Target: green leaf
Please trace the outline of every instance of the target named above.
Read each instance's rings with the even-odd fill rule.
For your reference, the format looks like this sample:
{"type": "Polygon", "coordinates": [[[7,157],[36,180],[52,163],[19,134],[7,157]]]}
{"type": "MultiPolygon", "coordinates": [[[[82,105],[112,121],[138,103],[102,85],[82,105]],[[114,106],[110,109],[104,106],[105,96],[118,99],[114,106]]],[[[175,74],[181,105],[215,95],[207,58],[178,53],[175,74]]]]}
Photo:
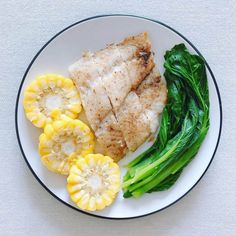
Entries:
{"type": "Polygon", "coordinates": [[[162,191],[171,187],[176,181],[185,167],[190,163],[197,153],[206,135],[210,125],[209,118],[209,96],[206,72],[204,61],[200,56],[196,55],[190,54],[184,44],[175,45],[170,51],[166,51],[164,67],[166,69],[164,74],[167,82],[168,94],[168,102],[163,112],[159,134],[153,146],[140,155],[129,164],[127,173],[124,178],[123,182],[124,196],[129,197],[133,196],[138,197],[147,192],[162,191]]]}
{"type": "MultiPolygon", "coordinates": [[[[151,163],[152,164],[148,163],[141,168],[137,169],[134,176],[130,179],[124,182],[123,181],[122,187],[124,188],[128,187],[128,186],[136,183],[142,179],[145,178],[150,175],[157,171],[158,166],[169,158],[173,158],[179,154],[181,152],[187,147],[187,143],[190,142],[193,132],[194,129],[197,124],[198,118],[198,110],[196,105],[193,99],[191,99],[189,103],[189,113],[187,113],[182,126],[181,132],[178,133],[175,137],[168,141],[167,145],[166,146],[160,154],[156,157],[154,156],[156,160],[151,163]]],[[[146,181],[143,183],[146,184],[146,181]]]]}
{"type": "Polygon", "coordinates": [[[152,189],[147,192],[149,193],[157,191],[163,191],[167,190],[173,186],[179,177],[182,172],[182,170],[180,170],[180,171],[170,175],[165,179],[158,185],[156,186],[152,189]]]}

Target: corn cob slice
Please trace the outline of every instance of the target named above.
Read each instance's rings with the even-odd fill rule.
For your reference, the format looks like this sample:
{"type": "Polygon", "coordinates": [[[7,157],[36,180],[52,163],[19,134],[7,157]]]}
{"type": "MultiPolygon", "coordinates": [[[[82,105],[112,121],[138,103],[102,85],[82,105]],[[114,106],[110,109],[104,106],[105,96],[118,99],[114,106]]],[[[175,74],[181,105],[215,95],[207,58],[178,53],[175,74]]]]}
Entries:
{"type": "Polygon", "coordinates": [[[23,104],[25,110],[26,116],[36,127],[43,128],[47,124],[59,118],[62,113],[72,118],[76,118],[78,113],[82,110],[81,104],[80,97],[71,79],[65,78],[63,76],[52,74],[48,74],[40,76],[35,80],[27,87],[25,91],[23,104]]]}
{"type": "Polygon", "coordinates": [[[71,167],[69,175],[67,179],[67,189],[71,198],[77,205],[80,209],[91,211],[100,210],[111,204],[114,200],[117,194],[120,189],[120,171],[119,167],[110,157],[99,154],[89,154],[84,157],[79,157],[74,165],[71,167]]]}
{"type": "Polygon", "coordinates": [[[93,152],[94,146],[94,139],[93,135],[88,126],[79,120],[74,120],[65,116],[61,116],[61,120],[56,121],[51,124],[46,125],[44,129],[44,133],[41,134],[39,138],[39,151],[41,158],[42,163],[51,171],[66,175],[68,175],[71,164],[73,164],[73,160],[77,154],[85,155],[93,152]]]}

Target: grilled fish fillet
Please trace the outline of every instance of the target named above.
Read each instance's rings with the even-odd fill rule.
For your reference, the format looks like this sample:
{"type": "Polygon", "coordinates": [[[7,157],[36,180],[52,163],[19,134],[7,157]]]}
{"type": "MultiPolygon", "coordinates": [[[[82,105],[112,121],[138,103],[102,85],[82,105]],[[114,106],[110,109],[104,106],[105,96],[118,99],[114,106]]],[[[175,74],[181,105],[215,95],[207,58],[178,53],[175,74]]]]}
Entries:
{"type": "Polygon", "coordinates": [[[127,145],[129,150],[134,151],[149,137],[150,133],[154,133],[157,129],[159,124],[159,118],[167,99],[166,86],[165,82],[160,76],[158,71],[155,67],[150,74],[146,77],[135,91],[131,91],[126,98],[116,114],[117,119],[127,145]]]}
{"type": "Polygon", "coordinates": [[[165,105],[167,101],[167,92],[165,79],[161,78],[159,71],[155,67],[152,71],[142,82],[137,89],[136,92],[139,97],[141,103],[143,107],[145,115],[148,117],[150,125],[150,129],[153,134],[157,129],[159,125],[159,119],[165,105]]]}
{"type": "Polygon", "coordinates": [[[119,161],[121,157],[122,157],[126,154],[127,148],[126,143],[123,137],[123,133],[121,132],[120,127],[112,111],[106,117],[101,123],[99,127],[95,132],[95,134],[97,138],[97,140],[105,151],[106,151],[106,155],[112,156],[115,161],[119,161]]]}
{"type": "Polygon", "coordinates": [[[80,60],[69,67],[70,74],[80,93],[83,107],[90,125],[94,131],[98,141],[104,148],[109,155],[117,161],[125,155],[127,148],[133,151],[144,142],[151,133],[155,131],[158,125],[157,118],[161,112],[165,103],[166,97],[166,90],[165,83],[160,81],[160,76],[155,66],[153,55],[151,51],[151,44],[147,33],[145,32],[135,36],[128,37],[118,44],[112,44],[101,50],[94,53],[89,52],[84,54],[80,60]]]}
{"type": "Polygon", "coordinates": [[[149,121],[147,117],[144,113],[144,110],[142,105],[138,96],[135,92],[131,91],[126,98],[124,102],[116,114],[119,126],[122,132],[128,148],[131,151],[135,151],[137,147],[145,141],[150,134],[150,130],[149,121]]]}
{"type": "Polygon", "coordinates": [[[99,126],[101,122],[107,114],[111,111],[112,107],[110,101],[104,88],[101,81],[101,77],[99,75],[97,66],[92,59],[94,54],[86,53],[79,61],[71,66],[70,69],[71,76],[74,80],[76,86],[80,93],[81,98],[83,107],[85,111],[89,123],[93,130],[96,130],[99,126]]]}

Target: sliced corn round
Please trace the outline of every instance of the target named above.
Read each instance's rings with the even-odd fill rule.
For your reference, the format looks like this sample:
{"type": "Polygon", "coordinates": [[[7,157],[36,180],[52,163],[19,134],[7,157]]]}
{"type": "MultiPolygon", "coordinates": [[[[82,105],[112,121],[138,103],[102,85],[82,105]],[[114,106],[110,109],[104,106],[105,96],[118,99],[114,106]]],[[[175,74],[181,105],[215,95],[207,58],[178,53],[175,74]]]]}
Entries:
{"type": "Polygon", "coordinates": [[[74,159],[78,154],[85,155],[93,152],[94,146],[94,139],[93,135],[88,126],[79,120],[74,120],[65,116],[62,116],[61,119],[56,121],[51,124],[47,124],[44,129],[44,133],[41,134],[39,138],[39,151],[41,158],[43,164],[50,170],[58,173],[67,175],[71,166],[74,162],[74,159]]]}
{"type": "Polygon", "coordinates": [[[119,192],[121,183],[120,178],[120,171],[119,167],[110,157],[99,154],[89,154],[83,157],[82,156],[78,157],[76,163],[71,167],[67,181],[67,189],[69,194],[71,198],[77,205],[80,209],[91,211],[100,210],[111,204],[114,200],[118,192],[119,192]]]}
{"type": "Polygon", "coordinates": [[[76,118],[78,114],[82,108],[79,94],[76,89],[71,79],[58,75],[52,74],[48,74],[40,76],[29,85],[26,89],[24,95],[24,99],[23,103],[26,115],[27,118],[37,127],[42,128],[46,125],[59,118],[62,113],[72,118],[76,118]]]}

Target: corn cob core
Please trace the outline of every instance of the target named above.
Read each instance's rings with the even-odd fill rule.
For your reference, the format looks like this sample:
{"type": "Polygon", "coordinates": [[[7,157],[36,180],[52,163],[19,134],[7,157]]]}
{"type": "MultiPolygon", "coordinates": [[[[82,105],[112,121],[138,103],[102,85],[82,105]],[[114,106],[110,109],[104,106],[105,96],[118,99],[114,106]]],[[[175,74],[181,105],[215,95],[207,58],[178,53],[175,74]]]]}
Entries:
{"type": "Polygon", "coordinates": [[[59,75],[50,74],[40,76],[35,80],[26,88],[23,101],[26,117],[37,127],[42,128],[46,125],[59,118],[62,113],[72,118],[76,118],[78,114],[82,109],[79,95],[71,79],[65,78],[59,75]]]}
{"type": "Polygon", "coordinates": [[[58,173],[67,175],[69,173],[69,169],[73,161],[77,154],[85,155],[89,153],[93,152],[94,146],[94,140],[93,135],[88,126],[79,120],[74,120],[64,116],[62,116],[62,119],[54,122],[45,126],[44,133],[40,134],[39,141],[39,151],[43,164],[50,170],[58,173]]]}
{"type": "Polygon", "coordinates": [[[84,157],[78,157],[76,163],[71,167],[69,175],[67,179],[67,189],[69,193],[72,200],[76,203],[78,207],[82,209],[91,211],[100,210],[111,204],[114,200],[116,196],[120,189],[120,171],[119,167],[110,157],[99,154],[89,154],[84,157]]]}

